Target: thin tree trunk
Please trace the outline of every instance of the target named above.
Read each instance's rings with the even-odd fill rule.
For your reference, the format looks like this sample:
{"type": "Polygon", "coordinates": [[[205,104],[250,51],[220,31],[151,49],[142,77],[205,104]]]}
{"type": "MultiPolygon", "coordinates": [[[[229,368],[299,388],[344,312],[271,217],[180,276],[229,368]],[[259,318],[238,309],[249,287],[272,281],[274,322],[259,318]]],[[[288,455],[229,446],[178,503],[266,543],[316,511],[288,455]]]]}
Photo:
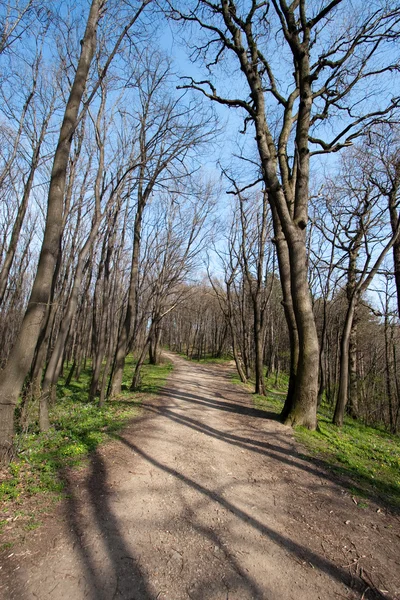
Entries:
{"type": "Polygon", "coordinates": [[[33,154],[28,178],[24,186],[24,190],[21,202],[18,208],[17,216],[13,228],[9,245],[0,273],[0,307],[3,302],[9,275],[14,259],[23,223],[26,213],[36,171],[39,161],[41,146],[47,129],[48,119],[43,126],[39,140],[33,154]]]}
{"type": "Polygon", "coordinates": [[[112,376],[111,391],[111,396],[116,396],[121,393],[122,380],[125,361],[131,330],[136,309],[139,260],[142,220],[145,203],[139,201],[137,213],[135,217],[134,228],[134,240],[132,256],[128,301],[125,318],[119,335],[116,352],[114,368],[112,376]]]}
{"type": "Polygon", "coordinates": [[[254,309],[254,318],[255,350],[255,393],[264,396],[266,395],[264,376],[263,360],[264,352],[264,342],[263,344],[264,334],[261,319],[260,309],[259,304],[260,300],[258,297],[254,309]]]}
{"type": "Polygon", "coordinates": [[[272,206],[272,211],[275,235],[274,241],[276,245],[278,264],[283,297],[282,302],[289,336],[290,348],[290,366],[288,390],[284,405],[280,417],[283,422],[285,422],[292,410],[294,405],[294,394],[296,387],[296,378],[299,350],[299,343],[297,325],[293,307],[290,284],[290,264],[288,247],[276,214],[276,210],[272,206]]]}
{"type": "Polygon", "coordinates": [[[348,408],[350,416],[357,418],[359,414],[358,382],[357,363],[357,323],[356,321],[357,317],[355,314],[353,321],[350,334],[349,345],[349,406],[348,408]]]}
{"type": "Polygon", "coordinates": [[[340,367],[339,390],[333,420],[334,424],[340,427],[343,425],[345,410],[348,399],[349,377],[349,347],[351,332],[356,306],[357,301],[355,296],[353,296],[346,313],[346,317],[340,344],[340,367]]]}
{"type": "Polygon", "coordinates": [[[240,379],[243,383],[247,383],[247,378],[244,370],[242,364],[242,362],[239,355],[236,331],[233,320],[233,316],[232,312],[233,308],[232,306],[231,287],[231,283],[227,281],[227,293],[228,313],[227,317],[231,332],[232,340],[232,344],[233,354],[236,366],[240,379]]]}
{"type": "Polygon", "coordinates": [[[0,462],[5,463],[10,459],[13,449],[14,425],[13,421],[14,409],[31,364],[37,342],[46,313],[51,291],[54,271],[60,249],[63,215],[63,203],[68,162],[73,135],[76,127],[79,109],[96,45],[97,26],[101,15],[104,0],[92,0],[85,33],[81,45],[81,53],[74,80],[67,103],[51,173],[45,230],[37,271],[28,305],[18,337],[15,343],[6,366],[2,373],[0,384],[0,462]]]}

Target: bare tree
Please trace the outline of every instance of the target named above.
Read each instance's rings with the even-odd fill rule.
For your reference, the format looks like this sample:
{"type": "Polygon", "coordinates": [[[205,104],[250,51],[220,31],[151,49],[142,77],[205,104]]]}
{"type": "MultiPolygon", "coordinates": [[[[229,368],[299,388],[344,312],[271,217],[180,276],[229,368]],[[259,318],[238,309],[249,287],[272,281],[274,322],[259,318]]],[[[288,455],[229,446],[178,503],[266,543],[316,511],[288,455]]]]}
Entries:
{"type": "MultiPolygon", "coordinates": [[[[96,46],[97,28],[106,6],[105,0],[92,0],[84,34],[81,43],[80,55],[66,104],[58,142],[54,157],[49,189],[45,231],[37,271],[28,305],[17,340],[15,342],[6,366],[1,375],[0,390],[0,459],[3,463],[9,460],[12,449],[13,432],[14,428],[13,419],[14,409],[26,375],[29,370],[47,310],[47,306],[51,293],[54,270],[59,252],[62,233],[64,198],[68,164],[72,140],[79,121],[79,112],[96,46]]],[[[87,109],[108,69],[108,68],[128,30],[137,19],[148,1],[139,4],[139,8],[121,33],[106,61],[99,79],[91,91],[84,108],[87,109]]]]}
{"type": "MultiPolygon", "coordinates": [[[[380,193],[387,200],[387,207],[391,230],[394,236],[399,226],[400,218],[400,132],[399,127],[388,124],[384,124],[367,133],[364,145],[359,150],[363,154],[371,183],[378,188],[380,193]]],[[[397,296],[398,315],[400,318],[400,238],[397,238],[393,245],[393,262],[397,296]]]]}
{"type": "Polygon", "coordinates": [[[209,115],[203,113],[198,103],[189,102],[185,105],[185,99],[181,97],[173,97],[168,89],[168,83],[171,75],[169,63],[159,53],[144,56],[144,63],[139,66],[135,84],[138,90],[139,100],[138,112],[134,117],[138,131],[138,161],[139,165],[136,186],[136,201],[133,234],[132,260],[126,313],[119,334],[112,375],[111,394],[114,396],[120,393],[125,359],[128,351],[137,305],[137,291],[143,214],[154,190],[176,186],[178,181],[190,174],[190,160],[194,150],[213,137],[212,125],[214,122],[209,115]]]}
{"type": "Polygon", "coordinates": [[[376,121],[398,106],[398,99],[386,101],[384,96],[379,106],[371,106],[371,87],[364,102],[358,102],[370,80],[381,78],[382,87],[389,85],[385,79],[398,68],[398,57],[382,51],[386,42],[390,43],[398,35],[400,7],[387,8],[386,1],[367,8],[361,5],[356,9],[346,0],[335,0],[324,6],[308,4],[305,0],[288,4],[283,0],[241,3],[228,0],[213,3],[205,0],[180,6],[179,2],[169,2],[171,18],[188,23],[199,31],[201,39],[197,44],[191,37],[192,57],[203,61],[212,77],[223,61],[235,60],[239,86],[248,92],[237,97],[219,94],[217,78],[198,81],[190,77],[186,85],[197,90],[214,102],[239,109],[244,115],[245,130],[251,122],[255,133],[261,173],[271,205],[281,280],[292,347],[292,374],[296,377],[283,412],[285,422],[315,428],[318,387],[318,340],[307,278],[306,230],[308,218],[310,155],[337,151],[359,135],[364,125],[376,121]],[[345,127],[338,122],[331,140],[323,131],[322,122],[335,114],[346,117],[345,127]]]}
{"type": "MultiPolygon", "coordinates": [[[[10,176],[13,167],[14,169],[17,153],[25,154],[21,138],[22,134],[26,138],[31,147],[31,154],[28,159],[27,172],[21,183],[17,182],[13,185],[22,196],[17,202],[15,218],[8,243],[5,249],[0,271],[0,307],[3,301],[10,272],[13,263],[29,202],[36,172],[38,168],[46,135],[50,120],[54,114],[57,91],[54,87],[50,89],[46,81],[40,80],[40,72],[42,57],[42,49],[39,45],[37,57],[35,56],[31,71],[32,83],[22,107],[19,124],[14,138],[12,150],[3,167],[0,177],[0,191],[4,186],[6,181],[10,176]],[[39,84],[40,90],[36,90],[39,84]],[[32,123],[31,128],[28,123],[32,123]]],[[[19,170],[25,170],[23,166],[19,164],[19,170]]]]}
{"type": "Polygon", "coordinates": [[[331,263],[336,263],[336,268],[344,269],[346,277],[346,292],[347,304],[340,345],[340,373],[338,395],[333,422],[341,427],[342,423],[350,389],[351,413],[357,417],[358,409],[357,376],[357,311],[363,295],[377,274],[384,259],[398,238],[400,231],[399,227],[387,238],[385,228],[386,207],[382,205],[382,197],[380,191],[371,181],[369,167],[362,152],[356,148],[346,152],[343,156],[341,168],[326,190],[326,214],[320,225],[326,236],[341,254],[335,261],[331,259],[331,263]]]}
{"type": "Polygon", "coordinates": [[[31,23],[37,15],[36,11],[42,8],[37,0],[10,0],[3,3],[0,15],[0,54],[8,50],[19,41],[21,40],[26,32],[30,30],[31,23]]]}

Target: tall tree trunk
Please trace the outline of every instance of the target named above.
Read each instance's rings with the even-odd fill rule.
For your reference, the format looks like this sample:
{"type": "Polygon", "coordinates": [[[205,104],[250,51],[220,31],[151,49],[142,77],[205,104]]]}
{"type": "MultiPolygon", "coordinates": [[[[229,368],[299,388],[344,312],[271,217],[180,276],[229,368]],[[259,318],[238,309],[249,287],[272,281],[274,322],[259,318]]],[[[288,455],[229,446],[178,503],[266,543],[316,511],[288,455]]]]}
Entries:
{"type": "Polygon", "coordinates": [[[134,224],[134,238],[131,267],[128,300],[125,318],[121,330],[119,334],[114,363],[114,367],[112,377],[110,395],[115,396],[121,393],[122,382],[124,365],[129,343],[131,329],[136,311],[139,262],[140,245],[143,213],[147,199],[139,191],[138,198],[138,206],[134,224]]]}
{"type": "Polygon", "coordinates": [[[291,293],[298,334],[298,341],[299,345],[295,387],[293,399],[293,405],[284,422],[293,425],[302,425],[310,429],[316,429],[316,416],[318,385],[319,346],[318,338],[308,282],[307,271],[307,255],[303,232],[299,233],[296,232],[288,245],[289,249],[291,278],[291,293]]]}
{"type": "MultiPolygon", "coordinates": [[[[71,291],[61,325],[50,360],[48,364],[43,382],[42,389],[41,407],[44,409],[46,403],[49,395],[53,393],[53,388],[56,384],[60,373],[60,366],[73,319],[77,311],[80,290],[84,275],[87,258],[91,252],[104,215],[101,211],[101,184],[104,173],[104,144],[99,129],[105,106],[106,96],[102,87],[102,96],[96,123],[97,138],[99,147],[99,161],[95,184],[95,208],[90,231],[79,253],[71,291]]],[[[41,431],[47,430],[49,424],[48,419],[44,418],[43,423],[40,418],[41,431]]],[[[108,200],[104,211],[105,213],[113,198],[113,194],[111,194],[108,200]]],[[[86,173],[84,180],[84,188],[86,188],[86,173]]],[[[83,197],[83,190],[81,193],[81,200],[83,197]]]]}
{"type": "Polygon", "coordinates": [[[41,147],[47,128],[48,121],[46,122],[42,129],[39,140],[33,154],[31,161],[30,169],[27,181],[26,181],[21,202],[18,208],[17,216],[13,228],[10,241],[0,273],[0,307],[3,302],[9,275],[14,259],[23,223],[26,213],[29,199],[33,184],[34,178],[39,161],[41,147]]]}
{"type": "Polygon", "coordinates": [[[272,206],[272,211],[275,235],[274,240],[277,252],[278,264],[283,297],[282,302],[289,336],[290,348],[290,366],[288,390],[284,405],[280,416],[282,421],[285,422],[294,406],[294,394],[296,387],[296,377],[299,353],[299,342],[297,326],[292,300],[290,282],[290,263],[288,247],[279,222],[275,208],[272,206]]]}
{"type": "Polygon", "coordinates": [[[261,311],[259,306],[260,298],[257,298],[255,307],[254,308],[254,318],[255,350],[255,393],[264,396],[266,395],[264,376],[264,367],[263,363],[264,351],[264,333],[262,323],[261,311]]]}
{"type": "Polygon", "coordinates": [[[232,342],[232,346],[233,354],[236,366],[240,379],[243,383],[247,383],[247,378],[245,373],[239,353],[237,339],[236,329],[233,320],[233,311],[231,291],[231,282],[228,281],[226,286],[227,292],[227,305],[228,303],[227,317],[229,325],[231,332],[232,342]]]}
{"type": "Polygon", "coordinates": [[[97,26],[101,15],[104,0],[92,0],[85,33],[81,45],[81,52],[75,76],[67,103],[54,158],[50,180],[45,231],[35,279],[27,309],[24,316],[20,331],[0,380],[0,462],[7,463],[12,454],[14,431],[14,409],[31,364],[37,342],[46,313],[51,291],[54,270],[60,249],[63,215],[63,203],[68,162],[73,135],[76,127],[79,109],[96,45],[97,26]]]}
{"type": "Polygon", "coordinates": [[[357,316],[355,313],[351,329],[349,343],[349,401],[348,412],[353,418],[357,418],[359,414],[358,382],[357,361],[357,316]]]}
{"type": "Polygon", "coordinates": [[[349,378],[349,348],[351,332],[354,317],[357,301],[356,296],[354,295],[347,309],[343,331],[340,343],[340,365],[339,388],[338,395],[333,420],[334,424],[340,427],[343,425],[345,410],[348,400],[349,378]]]}
{"type": "MultiPolygon", "coordinates": [[[[385,376],[386,390],[388,401],[390,431],[394,434],[396,429],[395,424],[394,399],[391,368],[392,364],[391,355],[391,341],[389,335],[389,330],[390,326],[389,319],[389,307],[388,282],[386,285],[386,298],[385,307],[384,328],[385,350],[385,376]]],[[[394,367],[394,360],[393,365],[394,367]]]]}
{"type": "MultiPolygon", "coordinates": [[[[395,175],[393,181],[392,189],[390,192],[388,199],[389,212],[392,234],[395,235],[398,230],[400,215],[398,209],[398,193],[400,185],[400,160],[395,166],[395,175]]],[[[395,279],[397,298],[398,317],[400,318],[400,236],[398,236],[393,246],[393,255],[395,279]]]]}

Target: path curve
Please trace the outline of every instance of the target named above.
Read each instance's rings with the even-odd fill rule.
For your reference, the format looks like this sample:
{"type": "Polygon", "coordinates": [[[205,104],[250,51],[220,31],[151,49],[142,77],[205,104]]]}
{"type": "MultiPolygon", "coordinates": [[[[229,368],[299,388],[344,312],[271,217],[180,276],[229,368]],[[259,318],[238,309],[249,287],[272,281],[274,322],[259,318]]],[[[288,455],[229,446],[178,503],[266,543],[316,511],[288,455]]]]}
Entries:
{"type": "Polygon", "coordinates": [[[350,495],[323,469],[303,459],[296,446],[290,430],[252,407],[251,396],[229,382],[227,367],[198,365],[169,354],[176,366],[161,396],[144,402],[142,415],[128,426],[117,441],[102,447],[92,455],[90,466],[69,476],[69,497],[36,535],[34,553],[24,546],[8,558],[0,591],[7,600],[58,600],[69,598],[76,600],[316,600],[369,597],[396,598],[400,582],[392,577],[392,588],[381,595],[368,589],[367,568],[362,571],[363,579],[353,577],[355,560],[367,559],[374,544],[373,560],[379,577],[377,588],[387,583],[388,574],[396,572],[400,547],[399,536],[392,530],[392,538],[382,539],[382,532],[391,516],[370,511],[371,527],[362,524],[350,495]],[[388,539],[393,545],[393,553],[387,551],[388,539]]]}

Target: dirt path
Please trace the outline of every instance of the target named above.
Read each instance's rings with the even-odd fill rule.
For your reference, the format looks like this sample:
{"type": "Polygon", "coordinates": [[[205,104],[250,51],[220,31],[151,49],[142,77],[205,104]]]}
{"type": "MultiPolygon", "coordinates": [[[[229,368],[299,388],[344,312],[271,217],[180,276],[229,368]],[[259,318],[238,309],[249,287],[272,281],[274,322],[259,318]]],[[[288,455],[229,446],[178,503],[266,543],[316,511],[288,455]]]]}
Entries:
{"type": "Polygon", "coordinates": [[[90,466],[69,476],[69,497],[25,545],[4,559],[1,573],[0,596],[5,599],[182,600],[321,600],[339,598],[400,598],[400,541],[398,520],[373,506],[363,510],[354,504],[350,493],[333,479],[329,472],[300,458],[289,430],[251,406],[251,397],[230,383],[224,367],[195,365],[174,357],[175,369],[162,395],[144,405],[143,415],[129,426],[117,441],[102,448],[92,456],[90,466]],[[382,593],[370,591],[375,585],[382,593]]]}

